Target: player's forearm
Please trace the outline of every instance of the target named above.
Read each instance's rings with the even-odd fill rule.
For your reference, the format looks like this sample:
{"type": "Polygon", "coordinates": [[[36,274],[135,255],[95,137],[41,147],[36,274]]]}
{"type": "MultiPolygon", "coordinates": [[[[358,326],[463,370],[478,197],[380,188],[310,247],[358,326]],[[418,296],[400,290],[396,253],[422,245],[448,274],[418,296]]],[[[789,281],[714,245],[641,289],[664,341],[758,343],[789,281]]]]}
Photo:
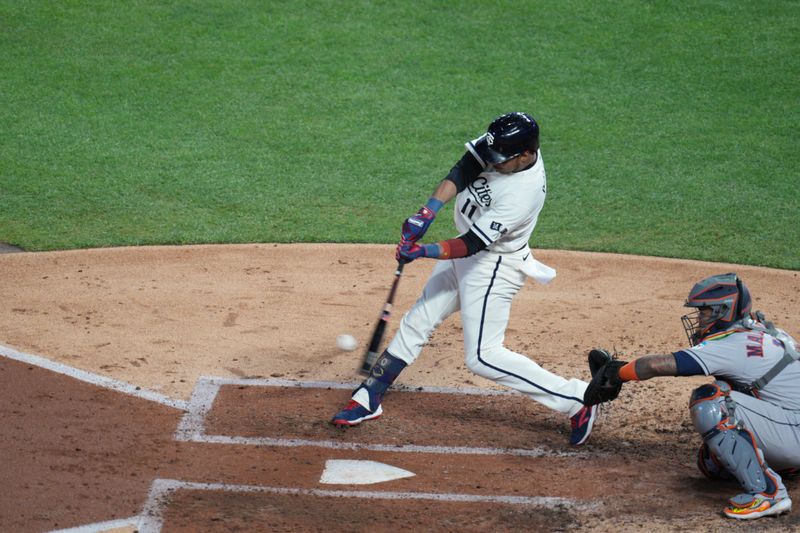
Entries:
{"type": "Polygon", "coordinates": [[[440,201],[445,204],[454,198],[457,194],[457,188],[455,183],[447,179],[443,179],[437,187],[431,197],[440,201]]]}
{"type": "Polygon", "coordinates": [[[678,370],[675,358],[672,354],[660,354],[658,355],[648,355],[637,359],[629,363],[620,369],[619,374],[620,378],[624,381],[645,380],[658,376],[678,376],[678,370]]]}

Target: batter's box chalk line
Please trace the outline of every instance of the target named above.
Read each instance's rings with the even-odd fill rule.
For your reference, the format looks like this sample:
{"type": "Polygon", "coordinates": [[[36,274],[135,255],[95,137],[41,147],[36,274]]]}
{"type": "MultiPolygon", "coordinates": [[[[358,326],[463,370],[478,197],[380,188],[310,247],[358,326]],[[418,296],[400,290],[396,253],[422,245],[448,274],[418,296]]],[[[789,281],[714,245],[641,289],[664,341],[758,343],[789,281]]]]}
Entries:
{"type": "Polygon", "coordinates": [[[180,490],[237,493],[251,493],[336,498],[357,498],[367,500],[397,500],[507,504],[519,506],[554,508],[579,511],[593,511],[599,508],[601,503],[593,501],[582,501],[560,497],[528,497],[508,495],[478,495],[447,493],[433,493],[358,491],[309,489],[214,483],[201,483],[170,479],[156,479],[152,484],[140,515],[129,518],[95,523],[67,529],[56,530],[49,533],[99,533],[117,528],[132,527],[139,533],[160,533],[164,525],[164,515],[173,494],[180,490]]]}
{"type": "MultiPolygon", "coordinates": [[[[361,450],[408,453],[429,453],[459,455],[506,455],[530,457],[589,457],[587,452],[571,450],[556,450],[538,447],[528,449],[483,447],[415,445],[345,443],[337,441],[264,437],[248,437],[206,434],[205,429],[205,421],[222,386],[277,387],[292,387],[314,389],[338,389],[353,390],[358,384],[320,381],[293,381],[281,379],[243,379],[211,377],[203,377],[199,378],[184,415],[178,425],[174,438],[179,441],[221,444],[253,445],[287,447],[315,447],[342,450],[361,450]]],[[[474,388],[418,387],[396,386],[395,390],[424,393],[436,393],[487,396],[503,396],[518,395],[517,391],[500,391],[474,388]]]]}
{"type": "Polygon", "coordinates": [[[142,531],[139,527],[142,520],[141,516],[135,516],[129,518],[112,520],[90,524],[64,529],[54,530],[48,533],[101,533],[113,530],[125,528],[132,528],[136,531],[142,531]]]}
{"type": "Polygon", "coordinates": [[[165,405],[179,410],[186,411],[188,407],[188,401],[170,398],[160,393],[128,383],[63,364],[40,356],[24,353],[5,346],[0,345],[0,355],[13,360],[49,370],[55,373],[67,376],[99,387],[113,390],[128,395],[165,405]]]}
{"type": "MultiPolygon", "coordinates": [[[[311,446],[332,449],[383,451],[398,452],[479,455],[511,455],[533,457],[551,457],[556,456],[587,457],[586,452],[568,450],[563,451],[540,448],[527,449],[472,447],[461,447],[344,443],[333,441],[260,437],[256,438],[218,435],[206,435],[205,430],[205,419],[211,408],[221,386],[248,386],[341,389],[353,390],[358,384],[320,381],[294,381],[282,379],[242,379],[211,377],[200,377],[189,401],[172,398],[152,390],[60,363],[43,357],[22,352],[0,345],[0,356],[49,370],[93,385],[181,410],[184,414],[174,435],[176,440],[209,443],[277,446],[288,447],[311,446]]],[[[502,391],[475,388],[413,387],[398,385],[394,389],[405,391],[487,396],[517,395],[516,391],[502,391]]]]}
{"type": "Polygon", "coordinates": [[[481,495],[438,493],[392,492],[309,489],[231,484],[190,482],[172,479],[156,479],[152,485],[137,525],[139,533],[158,533],[162,530],[165,510],[173,493],[180,490],[209,491],[221,491],[231,493],[253,493],[331,498],[358,498],[368,500],[398,500],[505,504],[531,507],[560,508],[568,510],[587,511],[595,510],[600,506],[599,502],[584,502],[562,497],[527,497],[508,495],[481,495]]]}
{"type": "MultiPolygon", "coordinates": [[[[296,439],[252,438],[206,435],[204,429],[205,420],[221,387],[226,385],[342,389],[352,390],[358,384],[274,379],[230,379],[214,377],[200,377],[189,401],[171,398],[154,391],[0,345],[0,356],[52,371],[93,385],[174,408],[185,412],[175,433],[176,440],[213,443],[285,446],[312,446],[336,449],[361,449],[381,451],[456,454],[543,456],[587,456],[585,452],[563,452],[540,449],[516,449],[422,446],[366,445],[296,439]]],[[[120,528],[132,528],[141,533],[161,532],[163,525],[163,514],[172,494],[178,490],[217,491],[322,497],[359,498],[370,500],[421,500],[430,501],[498,503],[552,508],[558,507],[580,511],[597,509],[601,503],[593,501],[581,501],[557,497],[534,497],[432,493],[412,493],[369,491],[348,491],[191,482],[169,479],[156,479],[152,484],[141,514],[133,517],[104,521],[61,530],[57,533],[98,533],[120,528]]],[[[397,390],[485,396],[517,394],[513,391],[498,391],[494,390],[396,386],[397,390]]]]}

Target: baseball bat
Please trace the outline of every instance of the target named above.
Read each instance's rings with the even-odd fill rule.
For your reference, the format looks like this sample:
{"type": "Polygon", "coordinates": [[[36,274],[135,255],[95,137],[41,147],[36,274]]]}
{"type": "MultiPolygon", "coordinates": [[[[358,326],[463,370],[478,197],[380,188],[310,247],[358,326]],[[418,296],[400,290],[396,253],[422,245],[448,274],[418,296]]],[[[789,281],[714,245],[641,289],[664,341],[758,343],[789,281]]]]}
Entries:
{"type": "Polygon", "coordinates": [[[403,270],[405,263],[399,261],[387,300],[383,307],[380,317],[375,327],[366,352],[363,358],[362,364],[359,373],[365,376],[369,375],[372,368],[379,357],[381,344],[383,339],[388,321],[390,317],[396,292],[403,270]]]}

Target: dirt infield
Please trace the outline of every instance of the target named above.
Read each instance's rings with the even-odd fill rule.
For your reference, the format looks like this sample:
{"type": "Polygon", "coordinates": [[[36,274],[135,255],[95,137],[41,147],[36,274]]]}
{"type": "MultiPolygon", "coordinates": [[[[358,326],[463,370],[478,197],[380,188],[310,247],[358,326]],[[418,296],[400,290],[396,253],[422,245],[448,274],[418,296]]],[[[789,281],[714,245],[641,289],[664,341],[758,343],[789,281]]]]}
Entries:
{"type": "MultiPolygon", "coordinates": [[[[398,389],[386,396],[383,418],[344,432],[325,422],[347,398],[363,346],[378,314],[393,274],[392,247],[365,245],[243,245],[133,248],[0,255],[0,411],[4,423],[0,447],[5,473],[0,505],[0,531],[42,531],[80,527],[82,531],[362,531],[370,530],[529,531],[783,531],[800,529],[800,512],[743,525],[721,518],[720,509],[737,486],[706,482],[694,465],[697,443],[686,409],[689,391],[707,378],[666,378],[626,386],[617,402],[606,408],[588,445],[576,450],[567,445],[569,421],[520,396],[502,390],[465,369],[457,316],[443,323],[418,361],[401,375],[398,389]],[[336,459],[377,461],[413,472],[415,476],[372,485],[324,484],[320,480],[327,461],[336,459]],[[351,333],[361,342],[357,352],[340,352],[334,345],[338,333],[351,333]]],[[[696,279],[734,270],[748,283],[757,307],[789,332],[800,333],[800,272],[731,265],[574,252],[538,251],[536,257],[559,271],[555,282],[543,287],[530,281],[515,301],[505,343],[558,374],[588,378],[585,351],[596,345],[615,349],[626,357],[671,351],[686,344],[680,322],[682,300],[696,279]]],[[[433,263],[420,261],[406,268],[396,303],[399,314],[416,299],[433,263]]],[[[787,486],[797,501],[799,483],[793,479],[787,486]]]]}

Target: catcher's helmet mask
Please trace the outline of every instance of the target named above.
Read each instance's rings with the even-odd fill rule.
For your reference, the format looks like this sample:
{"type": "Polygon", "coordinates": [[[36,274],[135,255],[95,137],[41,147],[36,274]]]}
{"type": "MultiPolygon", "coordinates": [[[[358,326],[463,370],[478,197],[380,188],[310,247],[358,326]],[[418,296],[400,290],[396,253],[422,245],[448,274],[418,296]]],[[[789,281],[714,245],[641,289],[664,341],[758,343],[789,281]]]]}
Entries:
{"type": "Polygon", "coordinates": [[[688,307],[696,308],[697,311],[685,315],[681,318],[687,337],[692,345],[697,345],[708,335],[731,328],[734,324],[750,313],[752,303],[749,291],[746,286],[735,273],[729,273],[709,277],[697,283],[690,292],[684,305],[688,307]]]}
{"type": "Polygon", "coordinates": [[[487,129],[487,133],[480,139],[476,146],[477,151],[486,163],[495,165],[503,163],[520,155],[527,151],[536,152],[539,147],[539,127],[535,120],[528,114],[521,112],[511,112],[494,119],[487,129]]]}

